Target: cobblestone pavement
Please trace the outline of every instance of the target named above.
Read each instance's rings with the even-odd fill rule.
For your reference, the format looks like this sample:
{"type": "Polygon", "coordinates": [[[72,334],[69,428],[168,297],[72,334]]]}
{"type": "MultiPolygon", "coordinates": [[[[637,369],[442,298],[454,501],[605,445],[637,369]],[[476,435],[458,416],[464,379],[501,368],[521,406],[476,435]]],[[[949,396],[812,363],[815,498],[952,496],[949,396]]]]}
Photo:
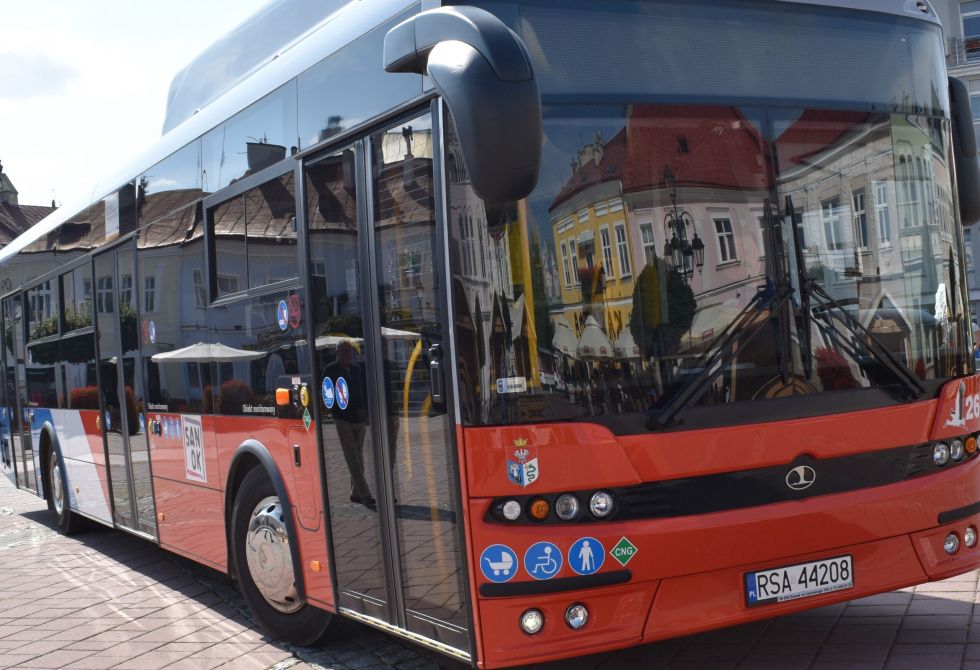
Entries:
{"type": "MultiPolygon", "coordinates": [[[[328,669],[345,670],[462,668],[466,666],[351,621],[344,621],[332,642],[317,648],[299,648],[272,641],[254,626],[232,581],[222,574],[179,557],[125,533],[103,529],[69,538],[61,536],[44,502],[28,492],[16,490],[0,476],[0,668],[154,670],[158,668],[193,669],[328,669]]],[[[661,669],[712,669],[943,670],[948,669],[980,670],[980,621],[975,614],[980,574],[972,573],[961,577],[783,617],[610,653],[525,668],[537,670],[571,668],[586,670],[661,669]]]]}

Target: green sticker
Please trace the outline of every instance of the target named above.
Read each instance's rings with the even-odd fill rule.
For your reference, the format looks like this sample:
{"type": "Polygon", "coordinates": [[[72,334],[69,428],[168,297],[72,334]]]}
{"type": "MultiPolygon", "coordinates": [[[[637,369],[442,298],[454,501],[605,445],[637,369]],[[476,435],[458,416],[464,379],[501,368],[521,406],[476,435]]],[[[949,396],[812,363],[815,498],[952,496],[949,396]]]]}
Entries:
{"type": "Polygon", "coordinates": [[[637,548],[626,538],[624,537],[611,549],[610,553],[614,559],[624,566],[634,557],[637,552],[637,548]]]}
{"type": "Polygon", "coordinates": [[[312,422],[312,418],[307,407],[304,411],[303,417],[304,425],[308,431],[312,422]]]}

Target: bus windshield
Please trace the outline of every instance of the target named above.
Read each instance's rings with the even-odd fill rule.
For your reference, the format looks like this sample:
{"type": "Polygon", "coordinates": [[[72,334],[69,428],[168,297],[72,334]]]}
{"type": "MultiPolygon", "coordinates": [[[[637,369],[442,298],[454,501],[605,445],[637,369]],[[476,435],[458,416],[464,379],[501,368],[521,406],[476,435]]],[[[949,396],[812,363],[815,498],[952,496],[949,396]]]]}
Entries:
{"type": "MultiPolygon", "coordinates": [[[[942,67],[937,30],[879,21],[868,38],[900,45],[903,74],[871,81],[845,71],[833,96],[788,83],[783,104],[772,104],[773,87],[748,84],[738,96],[720,79],[710,98],[691,94],[686,102],[651,102],[658,80],[608,83],[601,97],[584,104],[558,88],[558,66],[546,70],[543,164],[538,187],[527,200],[504,207],[485,206],[471,190],[449,137],[450,231],[455,239],[454,294],[464,419],[475,425],[583,418],[626,433],[679,425],[685,408],[705,406],[708,424],[765,420],[744,401],[822,395],[802,413],[842,411],[912,399],[971,369],[961,231],[955,214],[944,94],[917,86],[916,68],[942,67]],[[914,52],[929,56],[912,67],[914,52]]],[[[604,15],[599,27],[644,20],[658,25],[683,7],[661,4],[655,20],[646,3],[621,3],[629,21],[604,15]]],[[[524,7],[514,22],[529,45],[542,42],[531,11],[524,7]]],[[[819,43],[824,20],[794,9],[778,14],[810,25],[819,43]]],[[[781,69],[769,64],[777,82],[805,64],[796,57],[781,69]]],[[[756,28],[769,16],[760,10],[756,28]]],[[[858,19],[844,25],[862,30],[858,19]]],[[[693,81],[702,71],[686,70],[693,81]]]]}

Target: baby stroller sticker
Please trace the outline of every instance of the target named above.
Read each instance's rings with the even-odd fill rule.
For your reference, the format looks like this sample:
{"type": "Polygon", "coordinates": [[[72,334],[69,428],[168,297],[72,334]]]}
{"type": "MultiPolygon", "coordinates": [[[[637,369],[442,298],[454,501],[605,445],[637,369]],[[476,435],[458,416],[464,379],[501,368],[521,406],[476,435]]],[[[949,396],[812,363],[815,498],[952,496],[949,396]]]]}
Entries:
{"type": "Polygon", "coordinates": [[[516,573],[518,569],[518,559],[516,553],[505,545],[491,545],[482,552],[480,560],[480,568],[485,578],[496,583],[508,582],[516,573]]]}
{"type": "Polygon", "coordinates": [[[537,480],[540,473],[538,463],[536,447],[527,447],[527,440],[519,439],[514,442],[516,448],[508,459],[507,464],[508,478],[515,484],[525,487],[537,480]]]}

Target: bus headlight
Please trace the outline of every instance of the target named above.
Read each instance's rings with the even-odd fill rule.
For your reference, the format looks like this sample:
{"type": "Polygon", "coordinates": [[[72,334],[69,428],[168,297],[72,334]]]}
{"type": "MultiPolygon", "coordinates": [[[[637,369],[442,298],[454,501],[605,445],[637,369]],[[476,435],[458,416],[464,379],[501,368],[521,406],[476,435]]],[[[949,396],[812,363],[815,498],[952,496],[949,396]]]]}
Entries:
{"type": "Polygon", "coordinates": [[[533,635],[537,633],[542,629],[544,621],[543,613],[536,609],[529,609],[522,614],[520,621],[521,628],[526,634],[533,635]]]}
{"type": "Polygon", "coordinates": [[[561,495],[555,503],[555,511],[557,516],[564,521],[569,521],[574,519],[578,516],[580,507],[578,499],[574,495],[565,493],[561,495]]]}
{"type": "Polygon", "coordinates": [[[944,549],[948,555],[952,555],[958,550],[959,546],[959,538],[955,533],[951,532],[946,537],[944,543],[944,549]]]}
{"type": "Polygon", "coordinates": [[[965,450],[964,444],[962,440],[956,439],[951,442],[950,447],[950,456],[954,461],[958,461],[964,456],[965,450]]]}
{"type": "Polygon", "coordinates": [[[943,443],[937,443],[934,447],[934,461],[937,466],[943,466],[948,462],[950,454],[949,447],[943,443]]]}
{"type": "Polygon", "coordinates": [[[594,493],[590,500],[590,510],[595,517],[600,518],[605,518],[612,512],[614,503],[612,495],[603,491],[594,493]]]}
{"type": "Polygon", "coordinates": [[[580,603],[576,603],[568,607],[565,614],[565,620],[567,625],[574,630],[578,630],[585,626],[588,620],[589,616],[587,608],[580,603]]]}
{"type": "Polygon", "coordinates": [[[977,535],[976,530],[973,526],[969,526],[964,533],[964,542],[966,546],[971,548],[975,546],[977,541],[977,535]]]}
{"type": "Polygon", "coordinates": [[[521,504],[515,500],[509,500],[502,506],[502,513],[505,518],[510,521],[513,521],[518,519],[521,513],[521,504]]]}

